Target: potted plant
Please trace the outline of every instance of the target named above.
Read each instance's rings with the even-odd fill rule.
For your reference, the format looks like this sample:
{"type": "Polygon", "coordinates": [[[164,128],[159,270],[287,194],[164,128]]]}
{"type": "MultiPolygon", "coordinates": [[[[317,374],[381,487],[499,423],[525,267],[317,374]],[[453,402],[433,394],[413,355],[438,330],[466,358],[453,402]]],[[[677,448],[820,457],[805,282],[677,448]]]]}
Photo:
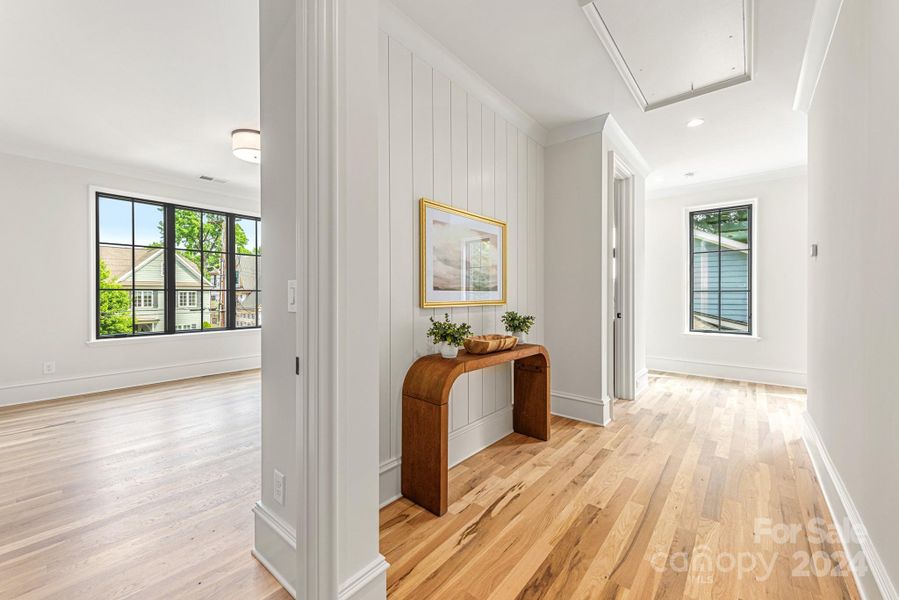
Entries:
{"type": "Polygon", "coordinates": [[[464,340],[472,334],[470,325],[464,323],[458,324],[451,322],[448,313],[446,313],[443,321],[436,320],[432,317],[430,317],[431,326],[428,331],[427,335],[431,342],[437,346],[440,353],[444,358],[456,358],[459,347],[463,345],[464,340]]]}
{"type": "Polygon", "coordinates": [[[517,337],[520,343],[525,343],[525,335],[529,332],[535,321],[535,317],[530,315],[522,315],[514,311],[508,311],[502,315],[501,319],[505,327],[506,331],[511,333],[517,337]]]}

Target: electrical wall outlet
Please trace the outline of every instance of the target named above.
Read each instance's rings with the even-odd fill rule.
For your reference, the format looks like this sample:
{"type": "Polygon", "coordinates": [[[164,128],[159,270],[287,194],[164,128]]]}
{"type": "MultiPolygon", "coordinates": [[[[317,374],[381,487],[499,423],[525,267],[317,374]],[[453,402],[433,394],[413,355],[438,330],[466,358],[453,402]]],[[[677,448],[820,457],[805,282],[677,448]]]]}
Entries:
{"type": "Polygon", "coordinates": [[[285,476],[275,468],[273,477],[274,484],[273,495],[276,502],[284,506],[284,494],[285,476]]]}
{"type": "Polygon", "coordinates": [[[55,361],[47,361],[43,363],[43,374],[46,375],[52,374],[56,372],[56,365],[55,361]]]}

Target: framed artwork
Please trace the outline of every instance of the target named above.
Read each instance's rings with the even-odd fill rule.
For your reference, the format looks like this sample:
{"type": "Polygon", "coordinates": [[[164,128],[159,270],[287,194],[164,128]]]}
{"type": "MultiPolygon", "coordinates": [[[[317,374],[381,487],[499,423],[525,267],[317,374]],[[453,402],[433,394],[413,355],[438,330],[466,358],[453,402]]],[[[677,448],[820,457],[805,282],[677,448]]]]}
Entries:
{"type": "Polygon", "coordinates": [[[506,226],[504,222],[482,216],[422,198],[420,202],[420,307],[440,307],[486,305],[500,305],[506,303],[506,267],[507,261],[506,226]]]}

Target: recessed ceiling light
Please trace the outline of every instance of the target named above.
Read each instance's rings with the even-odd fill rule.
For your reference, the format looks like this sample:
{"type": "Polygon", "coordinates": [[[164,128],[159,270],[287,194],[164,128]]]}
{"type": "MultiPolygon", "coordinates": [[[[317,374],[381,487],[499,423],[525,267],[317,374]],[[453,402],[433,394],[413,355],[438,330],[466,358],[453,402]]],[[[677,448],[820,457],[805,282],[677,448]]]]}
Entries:
{"type": "Polygon", "coordinates": [[[689,120],[686,125],[688,127],[697,127],[701,125],[705,122],[704,119],[700,118],[694,118],[690,120],[689,120]]]}
{"type": "Polygon", "coordinates": [[[261,158],[260,131],[251,129],[237,129],[232,132],[232,152],[238,158],[245,161],[259,164],[261,158]]]}

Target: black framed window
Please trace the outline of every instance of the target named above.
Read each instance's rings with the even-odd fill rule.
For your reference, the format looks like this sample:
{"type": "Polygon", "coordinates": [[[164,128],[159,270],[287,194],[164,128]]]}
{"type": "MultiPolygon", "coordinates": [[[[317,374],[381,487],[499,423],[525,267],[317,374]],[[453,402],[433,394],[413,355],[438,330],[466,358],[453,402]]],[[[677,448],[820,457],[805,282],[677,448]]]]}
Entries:
{"type": "Polygon", "coordinates": [[[733,206],[691,212],[689,216],[690,256],[690,331],[711,334],[719,333],[753,335],[752,297],[753,289],[752,254],[752,205],[737,205],[733,206]]]}
{"type": "Polygon", "coordinates": [[[96,199],[96,338],[156,335],[257,327],[261,325],[258,276],[261,232],[260,219],[253,217],[97,192],[96,199]]]}

